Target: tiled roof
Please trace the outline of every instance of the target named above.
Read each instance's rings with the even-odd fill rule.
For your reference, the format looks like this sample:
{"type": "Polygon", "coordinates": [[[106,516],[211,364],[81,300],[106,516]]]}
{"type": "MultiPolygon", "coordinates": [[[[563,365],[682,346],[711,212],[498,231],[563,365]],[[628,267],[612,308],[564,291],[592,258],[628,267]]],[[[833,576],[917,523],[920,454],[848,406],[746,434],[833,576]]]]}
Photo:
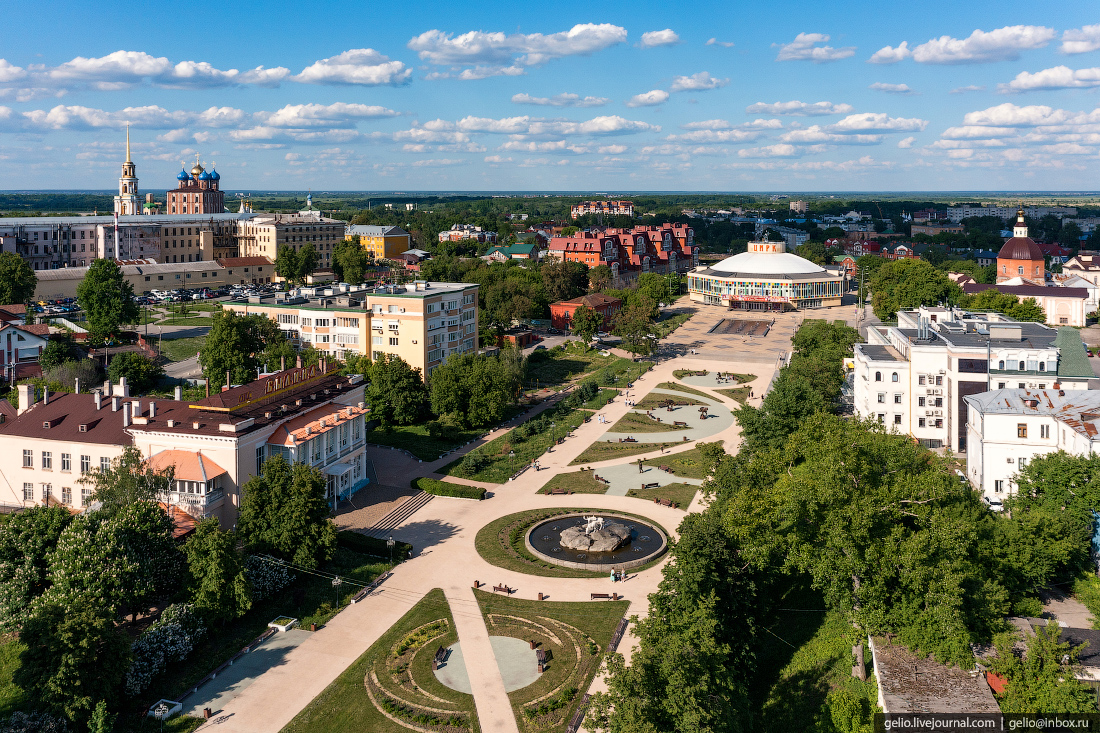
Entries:
{"type": "Polygon", "coordinates": [[[265,257],[259,256],[251,257],[222,258],[215,261],[223,267],[252,266],[274,265],[273,261],[265,257]]]}
{"type": "Polygon", "coordinates": [[[26,306],[23,304],[9,304],[7,305],[0,305],[0,311],[1,311],[15,315],[25,315],[26,311],[26,306]]]}
{"type": "Polygon", "coordinates": [[[287,422],[276,429],[267,442],[274,445],[293,446],[326,432],[345,422],[350,418],[368,413],[365,408],[334,405],[327,405],[316,409],[287,422]]]}
{"type": "Polygon", "coordinates": [[[197,524],[196,518],[180,508],[178,505],[167,506],[162,502],[157,502],[161,509],[166,511],[172,523],[173,531],[173,539],[180,540],[188,536],[194,531],[197,524]]]}
{"type": "Polygon", "coordinates": [[[33,324],[29,325],[17,324],[11,324],[16,328],[22,331],[39,336],[46,337],[50,334],[50,328],[48,324],[33,324]]]}
{"type": "Polygon", "coordinates": [[[593,309],[599,307],[621,305],[621,300],[609,297],[600,293],[594,293],[570,300],[561,302],[553,305],[567,305],[586,306],[593,309]]]}
{"type": "Polygon", "coordinates": [[[204,482],[228,472],[200,453],[181,450],[164,450],[149,458],[148,463],[153,470],[162,471],[171,465],[175,467],[174,478],[178,480],[204,482]]]}

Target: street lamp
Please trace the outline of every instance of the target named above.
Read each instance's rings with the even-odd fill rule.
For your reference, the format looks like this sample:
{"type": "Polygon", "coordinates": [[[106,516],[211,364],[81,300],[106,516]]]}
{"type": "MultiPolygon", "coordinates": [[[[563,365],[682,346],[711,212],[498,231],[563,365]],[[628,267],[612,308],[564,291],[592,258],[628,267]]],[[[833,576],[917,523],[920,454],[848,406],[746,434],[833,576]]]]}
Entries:
{"type": "Polygon", "coordinates": [[[335,608],[338,610],[340,606],[339,599],[339,589],[343,582],[340,577],[335,577],[332,581],[332,585],[335,591],[335,608]]]}
{"type": "Polygon", "coordinates": [[[514,463],[515,451],[511,450],[509,454],[511,461],[510,463],[511,467],[511,472],[514,476],[514,463]]]}
{"type": "Polygon", "coordinates": [[[556,442],[556,430],[555,432],[556,423],[552,422],[551,425],[551,451],[556,442]]]}
{"type": "Polygon", "coordinates": [[[391,534],[388,539],[386,544],[389,549],[390,555],[390,564],[392,570],[393,564],[393,549],[395,545],[395,541],[391,534]]]}

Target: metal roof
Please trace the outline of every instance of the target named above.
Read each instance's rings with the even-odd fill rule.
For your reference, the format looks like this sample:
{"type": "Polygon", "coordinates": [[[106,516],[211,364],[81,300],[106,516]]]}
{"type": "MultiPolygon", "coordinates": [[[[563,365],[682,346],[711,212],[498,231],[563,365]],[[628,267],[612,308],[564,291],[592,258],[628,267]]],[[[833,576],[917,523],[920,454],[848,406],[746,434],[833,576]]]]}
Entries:
{"type": "MultiPolygon", "coordinates": [[[[169,226],[208,221],[232,221],[249,220],[261,215],[257,213],[233,213],[190,214],[174,215],[128,215],[118,217],[120,226],[128,226],[146,224],[156,224],[169,226]]],[[[114,225],[114,215],[99,215],[95,216],[22,217],[0,217],[0,227],[7,227],[23,225],[29,226],[76,225],[114,225]]]]}

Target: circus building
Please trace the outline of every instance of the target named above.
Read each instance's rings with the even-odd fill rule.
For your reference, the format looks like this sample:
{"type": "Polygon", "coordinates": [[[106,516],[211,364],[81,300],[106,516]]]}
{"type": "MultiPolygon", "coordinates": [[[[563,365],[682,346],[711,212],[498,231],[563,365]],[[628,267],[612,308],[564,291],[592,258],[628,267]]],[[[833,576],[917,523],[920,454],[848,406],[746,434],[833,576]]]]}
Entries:
{"type": "Polygon", "coordinates": [[[225,212],[224,193],[220,188],[220,176],[213,166],[208,172],[197,159],[189,174],[183,167],[177,175],[178,187],[167,191],[166,214],[220,214],[225,212]]]}
{"type": "Polygon", "coordinates": [[[785,242],[765,241],[749,242],[748,251],[727,258],[710,267],[697,267],[688,274],[688,289],[691,299],[696,302],[728,306],[732,309],[763,310],[787,310],[840,305],[844,278],[843,274],[835,274],[806,259],[787,252],[785,242]]]}

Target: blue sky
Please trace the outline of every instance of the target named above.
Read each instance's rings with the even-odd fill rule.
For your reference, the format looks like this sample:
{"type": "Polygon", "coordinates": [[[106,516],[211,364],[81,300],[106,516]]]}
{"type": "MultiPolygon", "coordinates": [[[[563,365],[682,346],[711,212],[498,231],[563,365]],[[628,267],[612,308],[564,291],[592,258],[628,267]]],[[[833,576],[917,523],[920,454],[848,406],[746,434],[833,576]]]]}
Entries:
{"type": "Polygon", "coordinates": [[[0,189],[112,188],[118,175],[127,121],[142,188],[168,188],[182,160],[215,162],[227,190],[793,190],[1099,190],[1100,173],[1100,6],[1094,1],[1057,3],[728,3],[256,3],[8,3],[5,13],[8,32],[0,49],[0,189]]]}

